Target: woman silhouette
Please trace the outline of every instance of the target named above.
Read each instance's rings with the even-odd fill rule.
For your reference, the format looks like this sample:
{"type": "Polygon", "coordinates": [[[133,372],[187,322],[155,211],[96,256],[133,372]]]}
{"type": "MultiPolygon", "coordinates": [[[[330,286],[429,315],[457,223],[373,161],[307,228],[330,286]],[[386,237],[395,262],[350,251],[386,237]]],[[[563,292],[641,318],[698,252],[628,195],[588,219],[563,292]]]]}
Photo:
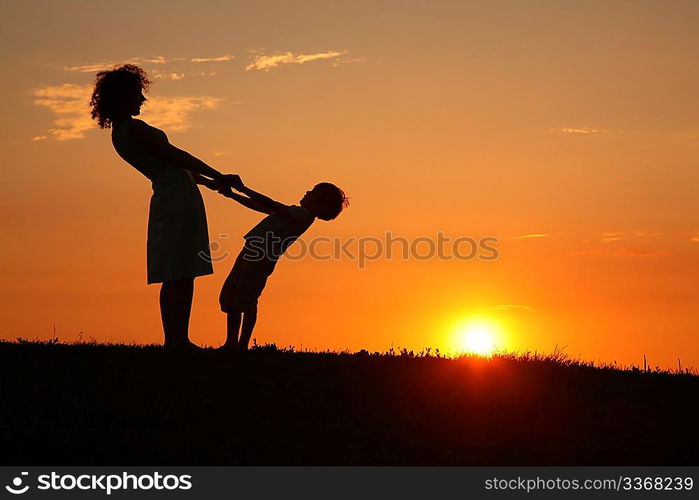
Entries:
{"type": "Polygon", "coordinates": [[[146,100],[143,94],[151,83],[142,69],[134,65],[126,64],[117,68],[97,73],[95,87],[91,98],[92,118],[97,120],[100,128],[112,128],[112,144],[120,157],[152,181],[153,194],[151,199],[148,226],[147,257],[147,283],[162,283],[160,294],[160,305],[166,348],[197,348],[188,338],[188,328],[192,302],[195,277],[214,273],[209,256],[209,243],[205,208],[197,183],[213,189],[225,185],[238,185],[238,175],[224,175],[188,153],[170,144],[165,133],[133,117],[139,115],[141,106],[146,100]]]}

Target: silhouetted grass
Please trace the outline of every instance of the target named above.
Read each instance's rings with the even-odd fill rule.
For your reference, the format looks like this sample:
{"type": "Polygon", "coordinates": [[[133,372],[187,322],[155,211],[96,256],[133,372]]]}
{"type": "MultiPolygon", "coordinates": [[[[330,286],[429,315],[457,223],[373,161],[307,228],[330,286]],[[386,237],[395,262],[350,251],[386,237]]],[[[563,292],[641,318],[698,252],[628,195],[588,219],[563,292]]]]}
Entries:
{"type": "Polygon", "coordinates": [[[433,351],[393,350],[387,353],[307,352],[260,345],[247,354],[233,357],[208,349],[192,354],[165,352],[162,347],[113,344],[45,342],[20,340],[16,343],[0,342],[0,431],[2,464],[118,464],[141,465],[173,464],[416,465],[609,465],[694,464],[698,463],[699,379],[694,373],[595,364],[567,358],[560,350],[550,354],[531,353],[501,354],[488,359],[465,356],[453,360],[433,351]]]}

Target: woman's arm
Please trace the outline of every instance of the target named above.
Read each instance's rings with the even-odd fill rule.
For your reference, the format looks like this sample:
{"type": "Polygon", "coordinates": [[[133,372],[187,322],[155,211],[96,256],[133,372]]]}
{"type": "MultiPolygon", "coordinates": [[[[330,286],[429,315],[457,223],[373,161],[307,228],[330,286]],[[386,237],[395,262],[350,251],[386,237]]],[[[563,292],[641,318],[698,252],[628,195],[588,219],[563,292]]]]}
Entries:
{"type": "Polygon", "coordinates": [[[187,152],[172,145],[167,139],[158,134],[148,125],[144,121],[133,119],[130,124],[130,131],[133,137],[140,143],[146,147],[162,155],[176,167],[187,169],[193,172],[228,185],[236,185],[240,178],[235,174],[223,174],[187,152]]]}
{"type": "Polygon", "coordinates": [[[210,189],[215,191],[219,189],[222,184],[218,182],[203,176],[196,172],[191,172],[194,179],[196,183],[204,186],[210,189]]]}

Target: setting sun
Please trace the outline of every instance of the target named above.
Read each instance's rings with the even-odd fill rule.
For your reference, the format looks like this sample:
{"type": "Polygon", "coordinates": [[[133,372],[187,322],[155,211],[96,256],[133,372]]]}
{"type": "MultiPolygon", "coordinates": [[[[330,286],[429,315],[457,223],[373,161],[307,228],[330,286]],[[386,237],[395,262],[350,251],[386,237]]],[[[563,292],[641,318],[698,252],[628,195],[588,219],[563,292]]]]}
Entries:
{"type": "Polygon", "coordinates": [[[458,322],[452,327],[452,344],[458,353],[475,354],[481,356],[490,356],[497,350],[502,347],[502,342],[501,327],[494,320],[486,319],[471,319],[458,322]]]}
{"type": "Polygon", "coordinates": [[[464,347],[470,352],[480,355],[489,355],[493,353],[494,349],[494,344],[493,337],[490,332],[490,331],[482,327],[474,327],[466,332],[464,339],[464,347]]]}

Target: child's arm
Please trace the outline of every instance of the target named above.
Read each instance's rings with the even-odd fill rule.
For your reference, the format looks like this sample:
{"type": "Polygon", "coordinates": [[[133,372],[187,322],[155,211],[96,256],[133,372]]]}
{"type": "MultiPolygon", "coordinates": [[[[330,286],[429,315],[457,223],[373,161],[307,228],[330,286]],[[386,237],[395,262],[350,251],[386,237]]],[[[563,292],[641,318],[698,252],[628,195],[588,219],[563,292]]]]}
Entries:
{"type": "Polygon", "coordinates": [[[219,193],[228,198],[232,199],[236,201],[242,205],[252,210],[267,214],[272,213],[267,208],[258,203],[252,199],[234,192],[228,187],[226,188],[219,188],[218,191],[219,193]]]}
{"type": "Polygon", "coordinates": [[[241,183],[240,187],[237,190],[247,195],[250,199],[261,207],[264,211],[264,213],[270,213],[275,212],[285,216],[290,216],[289,210],[289,206],[274,200],[245,186],[241,183]]]}

